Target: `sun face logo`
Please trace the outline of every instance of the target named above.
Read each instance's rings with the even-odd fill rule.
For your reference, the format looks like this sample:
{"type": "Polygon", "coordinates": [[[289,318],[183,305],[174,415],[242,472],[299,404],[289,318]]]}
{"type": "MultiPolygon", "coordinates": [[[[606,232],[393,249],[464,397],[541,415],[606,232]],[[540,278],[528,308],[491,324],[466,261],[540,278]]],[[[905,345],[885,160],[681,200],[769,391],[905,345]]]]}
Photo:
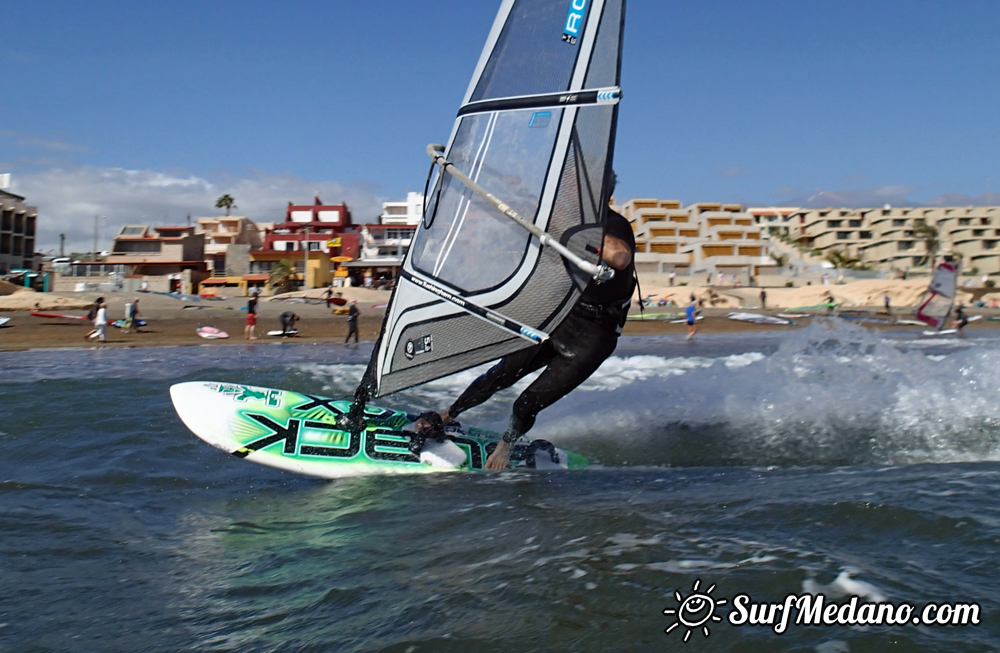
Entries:
{"type": "Polygon", "coordinates": [[[711,634],[707,624],[711,622],[721,622],[722,618],[715,614],[716,606],[725,604],[728,600],[724,599],[715,600],[711,595],[716,586],[713,584],[702,593],[698,592],[702,580],[696,579],[693,584],[691,594],[685,598],[680,591],[675,591],[674,595],[678,604],[677,608],[668,608],[662,611],[666,615],[676,615],[676,621],[664,630],[666,634],[680,626],[684,626],[686,631],[682,642],[687,642],[693,631],[700,628],[706,638],[711,634]]]}

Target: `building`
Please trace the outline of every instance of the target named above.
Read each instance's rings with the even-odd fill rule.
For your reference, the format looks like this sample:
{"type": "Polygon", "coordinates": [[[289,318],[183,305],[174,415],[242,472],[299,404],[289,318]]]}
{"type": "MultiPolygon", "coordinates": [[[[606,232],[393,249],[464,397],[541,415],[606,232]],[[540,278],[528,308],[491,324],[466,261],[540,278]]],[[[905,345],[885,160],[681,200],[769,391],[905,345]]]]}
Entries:
{"type": "Polygon", "coordinates": [[[24,197],[9,192],[5,190],[0,190],[0,274],[5,274],[15,270],[34,270],[34,255],[38,214],[37,207],[26,205],[24,197]]]}
{"type": "Polygon", "coordinates": [[[379,224],[384,225],[404,225],[415,226],[419,224],[423,218],[424,198],[422,193],[408,192],[406,201],[397,202],[384,202],[382,213],[379,218],[379,224]]]}
{"type": "Polygon", "coordinates": [[[316,196],[312,205],[288,205],[284,222],[274,224],[273,228],[265,230],[260,249],[249,251],[249,274],[246,279],[248,284],[266,289],[267,278],[275,264],[282,260],[290,260],[294,265],[297,274],[294,283],[300,287],[313,288],[329,285],[335,275],[333,258],[353,258],[348,236],[353,235],[355,244],[357,237],[350,210],[345,203],[326,205],[316,196]]]}
{"type": "Polygon", "coordinates": [[[160,292],[198,293],[201,281],[209,276],[205,259],[205,234],[196,234],[194,226],[175,226],[153,227],[146,225],[124,225],[115,237],[109,254],[102,263],[70,263],[66,272],[57,279],[55,289],[67,291],[83,289],[80,285],[93,286],[102,290],[112,288],[132,292],[138,289],[144,280],[150,290],[160,292]]]}
{"type": "Polygon", "coordinates": [[[201,217],[197,221],[196,233],[203,234],[205,239],[205,256],[210,278],[203,280],[199,291],[204,294],[224,294],[232,291],[245,296],[251,283],[247,278],[251,274],[250,265],[250,251],[261,248],[263,240],[259,226],[244,216],[201,217]]]}
{"type": "Polygon", "coordinates": [[[743,283],[748,283],[760,273],[769,271],[776,266],[768,254],[768,247],[753,216],[739,204],[699,203],[683,207],[677,200],[631,199],[616,209],[632,223],[636,239],[636,251],[635,262],[637,271],[647,273],[674,273],[680,275],[703,273],[733,275],[743,283]]]}
{"type": "Polygon", "coordinates": [[[961,259],[963,270],[974,273],[1000,274],[1000,207],[909,207],[903,208],[886,206],[881,208],[842,209],[802,209],[791,215],[789,236],[802,247],[811,250],[817,255],[827,257],[835,253],[882,271],[900,273],[928,266],[926,239],[921,235],[922,224],[937,230],[938,255],[951,255],[961,259]]]}

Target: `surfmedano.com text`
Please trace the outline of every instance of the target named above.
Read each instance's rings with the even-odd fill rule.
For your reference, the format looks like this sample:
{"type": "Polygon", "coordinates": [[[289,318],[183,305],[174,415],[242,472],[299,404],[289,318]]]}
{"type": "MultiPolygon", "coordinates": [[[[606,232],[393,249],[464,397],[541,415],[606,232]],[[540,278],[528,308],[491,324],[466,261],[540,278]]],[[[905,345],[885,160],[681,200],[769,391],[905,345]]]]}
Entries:
{"type": "Polygon", "coordinates": [[[859,603],[859,597],[855,596],[844,602],[828,601],[824,594],[789,594],[782,603],[754,603],[748,594],[739,594],[732,601],[733,609],[728,613],[727,621],[733,626],[770,626],[777,635],[783,633],[791,623],[804,626],[901,625],[947,626],[976,625],[980,624],[980,606],[975,603],[927,603],[920,607],[908,603],[874,602],[859,603]]]}

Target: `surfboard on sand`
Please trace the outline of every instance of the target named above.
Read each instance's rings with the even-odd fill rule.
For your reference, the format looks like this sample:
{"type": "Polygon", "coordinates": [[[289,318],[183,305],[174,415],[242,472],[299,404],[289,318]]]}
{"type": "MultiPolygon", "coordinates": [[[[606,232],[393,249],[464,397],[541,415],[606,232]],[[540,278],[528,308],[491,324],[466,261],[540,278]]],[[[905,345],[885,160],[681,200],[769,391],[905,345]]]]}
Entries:
{"type": "MultiPolygon", "coordinates": [[[[175,384],[169,389],[175,408],[184,424],[201,439],[226,452],[257,463],[299,473],[327,478],[382,474],[411,474],[450,471],[481,471],[499,438],[497,434],[474,428],[446,427],[446,438],[440,442],[428,439],[416,455],[411,450],[413,432],[406,430],[415,416],[370,405],[365,408],[366,429],[354,434],[337,428],[337,418],[347,413],[351,403],[298,392],[228,383],[199,381],[175,384]]],[[[584,457],[556,448],[545,440],[514,445],[511,463],[514,467],[541,469],[570,469],[586,467],[589,463],[584,457]]]]}
{"type": "Polygon", "coordinates": [[[229,334],[214,327],[208,326],[196,328],[197,335],[205,339],[224,339],[229,337],[229,334]]]}

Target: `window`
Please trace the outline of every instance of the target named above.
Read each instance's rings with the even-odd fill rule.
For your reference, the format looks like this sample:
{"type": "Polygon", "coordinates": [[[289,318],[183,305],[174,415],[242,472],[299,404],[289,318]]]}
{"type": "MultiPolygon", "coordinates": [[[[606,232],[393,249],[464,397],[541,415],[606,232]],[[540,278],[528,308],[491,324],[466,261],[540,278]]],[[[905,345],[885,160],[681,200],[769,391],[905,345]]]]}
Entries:
{"type": "Polygon", "coordinates": [[[859,234],[859,238],[864,239],[868,239],[872,238],[872,232],[870,231],[860,231],[859,234]]]}
{"type": "Polygon", "coordinates": [[[971,225],[972,221],[972,218],[959,218],[958,222],[960,226],[966,226],[971,225]]]}
{"type": "Polygon", "coordinates": [[[845,240],[850,239],[851,235],[851,232],[845,231],[838,231],[836,234],[836,238],[839,240],[845,240]]]}
{"type": "Polygon", "coordinates": [[[830,228],[840,228],[843,221],[841,220],[828,220],[826,225],[830,228]]]}
{"type": "Polygon", "coordinates": [[[913,241],[897,241],[897,247],[898,251],[908,251],[913,248],[913,241]]]}
{"type": "Polygon", "coordinates": [[[901,227],[905,226],[906,220],[904,219],[893,219],[892,222],[892,226],[895,227],[901,227]]]}
{"type": "Polygon", "coordinates": [[[973,236],[977,237],[981,237],[986,235],[987,230],[983,229],[974,229],[972,233],[973,233],[973,236]]]}
{"type": "Polygon", "coordinates": [[[849,220],[849,227],[858,227],[862,226],[862,221],[859,219],[851,219],[853,220],[849,220]]]}
{"type": "Polygon", "coordinates": [[[982,240],[982,246],[984,250],[992,250],[996,248],[997,240],[982,240]]]}

